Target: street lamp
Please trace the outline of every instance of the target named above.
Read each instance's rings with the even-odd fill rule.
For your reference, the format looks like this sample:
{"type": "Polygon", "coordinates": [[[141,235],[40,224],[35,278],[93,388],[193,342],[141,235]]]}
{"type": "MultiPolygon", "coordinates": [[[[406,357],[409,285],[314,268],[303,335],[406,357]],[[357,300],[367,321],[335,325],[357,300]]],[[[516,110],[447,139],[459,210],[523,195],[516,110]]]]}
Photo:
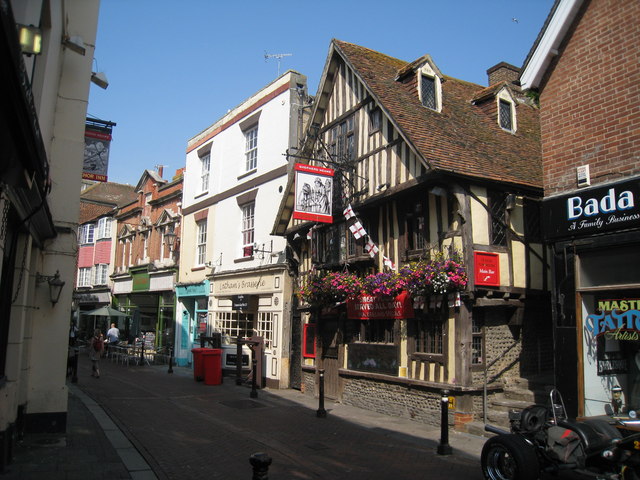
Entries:
{"type": "Polygon", "coordinates": [[[41,273],[36,273],[36,284],[40,284],[46,282],[49,284],[50,294],[50,300],[53,306],[57,303],[60,297],[62,289],[65,284],[65,282],[60,279],[60,275],[58,269],[55,274],[50,276],[44,275],[39,274],[41,273]]]}
{"type": "Polygon", "coordinates": [[[173,252],[175,243],[177,236],[175,232],[171,231],[170,231],[164,234],[164,240],[167,247],[169,248],[170,252],[173,252]]]}

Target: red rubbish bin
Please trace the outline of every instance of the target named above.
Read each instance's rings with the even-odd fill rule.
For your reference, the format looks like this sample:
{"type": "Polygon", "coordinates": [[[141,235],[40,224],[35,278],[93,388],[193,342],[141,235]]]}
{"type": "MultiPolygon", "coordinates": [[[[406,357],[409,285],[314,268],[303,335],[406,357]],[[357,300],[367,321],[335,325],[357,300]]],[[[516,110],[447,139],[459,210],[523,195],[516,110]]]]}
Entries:
{"type": "Polygon", "coordinates": [[[222,384],[222,349],[204,349],[205,350],[201,355],[203,359],[204,373],[204,383],[207,385],[218,385],[222,384]]]}
{"type": "Polygon", "coordinates": [[[204,369],[202,353],[205,351],[210,349],[205,348],[193,348],[191,351],[193,355],[193,364],[194,380],[199,381],[204,380],[204,369]]]}

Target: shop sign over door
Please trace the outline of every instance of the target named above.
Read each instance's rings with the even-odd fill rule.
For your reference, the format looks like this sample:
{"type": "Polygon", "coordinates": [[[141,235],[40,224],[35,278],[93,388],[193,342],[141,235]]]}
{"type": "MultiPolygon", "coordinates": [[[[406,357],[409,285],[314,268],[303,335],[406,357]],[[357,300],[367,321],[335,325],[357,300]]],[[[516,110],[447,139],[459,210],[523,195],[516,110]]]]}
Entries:
{"type": "Polygon", "coordinates": [[[549,239],[567,237],[583,236],[610,231],[640,227],[640,177],[630,181],[621,182],[587,190],[581,190],[568,195],[545,199],[542,205],[543,223],[545,230],[545,237],[549,239]]]}

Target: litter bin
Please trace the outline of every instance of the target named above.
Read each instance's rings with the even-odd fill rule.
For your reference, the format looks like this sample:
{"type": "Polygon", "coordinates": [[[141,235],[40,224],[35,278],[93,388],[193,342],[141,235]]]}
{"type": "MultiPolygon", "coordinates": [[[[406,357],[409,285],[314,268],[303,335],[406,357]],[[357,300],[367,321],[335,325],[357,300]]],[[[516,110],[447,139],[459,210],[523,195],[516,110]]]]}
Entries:
{"type": "Polygon", "coordinates": [[[205,348],[193,348],[191,351],[193,355],[193,364],[194,380],[199,381],[204,380],[204,371],[203,358],[202,354],[206,351],[211,349],[205,348]]]}
{"type": "Polygon", "coordinates": [[[222,384],[222,349],[202,349],[205,350],[201,355],[203,360],[204,376],[204,383],[207,385],[218,385],[222,384]]]}

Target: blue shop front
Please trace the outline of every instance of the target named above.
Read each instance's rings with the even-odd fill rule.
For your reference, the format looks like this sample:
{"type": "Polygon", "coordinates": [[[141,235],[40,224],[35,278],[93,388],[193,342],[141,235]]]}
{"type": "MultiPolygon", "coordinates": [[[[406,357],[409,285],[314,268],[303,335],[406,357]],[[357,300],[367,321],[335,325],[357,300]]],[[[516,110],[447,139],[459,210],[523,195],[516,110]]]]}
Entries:
{"type": "Polygon", "coordinates": [[[202,282],[191,284],[176,284],[176,297],[177,301],[176,314],[175,361],[178,366],[190,366],[192,363],[192,356],[191,349],[200,346],[199,338],[201,334],[204,336],[208,335],[208,302],[210,287],[209,279],[202,282]]]}

